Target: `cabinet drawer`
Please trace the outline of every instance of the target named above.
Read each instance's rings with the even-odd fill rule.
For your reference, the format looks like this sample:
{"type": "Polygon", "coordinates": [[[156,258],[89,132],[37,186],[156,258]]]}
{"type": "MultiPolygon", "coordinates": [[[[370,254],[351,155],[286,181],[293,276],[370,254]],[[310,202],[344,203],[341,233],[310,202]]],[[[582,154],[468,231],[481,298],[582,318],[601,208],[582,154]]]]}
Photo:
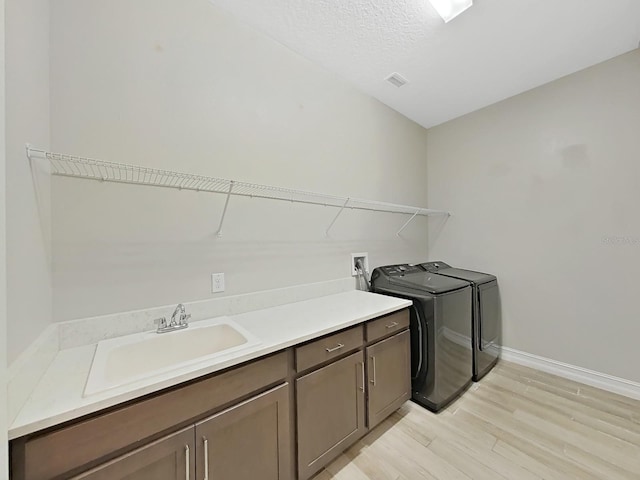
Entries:
{"type": "Polygon", "coordinates": [[[312,342],[303,346],[296,348],[295,352],[296,362],[296,370],[300,372],[329,360],[336,358],[350,351],[363,345],[363,339],[362,326],[359,325],[344,331],[336,333],[312,342]]]}
{"type": "Polygon", "coordinates": [[[408,308],[369,322],[365,325],[367,342],[372,342],[398,332],[409,327],[409,312],[408,308]]]}

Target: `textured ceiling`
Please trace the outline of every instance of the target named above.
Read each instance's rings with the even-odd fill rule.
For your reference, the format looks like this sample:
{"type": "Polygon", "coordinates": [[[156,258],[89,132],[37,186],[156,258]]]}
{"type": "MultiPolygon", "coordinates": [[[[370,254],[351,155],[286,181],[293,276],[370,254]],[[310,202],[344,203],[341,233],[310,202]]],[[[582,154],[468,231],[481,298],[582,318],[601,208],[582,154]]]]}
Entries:
{"type": "Polygon", "coordinates": [[[303,56],[346,79],[362,90],[427,128],[444,122],[639,47],[640,38],[640,0],[474,0],[474,6],[448,24],[444,23],[426,0],[210,0],[214,3],[303,56]],[[396,71],[410,81],[398,89],[383,79],[396,71]]]}

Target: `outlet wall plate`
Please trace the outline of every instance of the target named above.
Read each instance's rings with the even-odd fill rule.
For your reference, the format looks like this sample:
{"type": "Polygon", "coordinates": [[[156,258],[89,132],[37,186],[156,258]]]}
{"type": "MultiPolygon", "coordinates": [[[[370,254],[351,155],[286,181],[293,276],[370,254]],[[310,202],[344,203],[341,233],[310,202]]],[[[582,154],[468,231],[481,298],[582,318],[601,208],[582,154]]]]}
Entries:
{"type": "Polygon", "coordinates": [[[211,289],[212,293],[224,292],[225,288],[225,282],[224,273],[212,273],[211,276],[211,289]]]}
{"type": "Polygon", "coordinates": [[[356,268],[356,261],[358,258],[362,258],[364,263],[365,273],[369,273],[369,266],[368,255],[367,251],[362,253],[351,253],[351,259],[350,266],[351,276],[357,276],[358,272],[356,268]]]}

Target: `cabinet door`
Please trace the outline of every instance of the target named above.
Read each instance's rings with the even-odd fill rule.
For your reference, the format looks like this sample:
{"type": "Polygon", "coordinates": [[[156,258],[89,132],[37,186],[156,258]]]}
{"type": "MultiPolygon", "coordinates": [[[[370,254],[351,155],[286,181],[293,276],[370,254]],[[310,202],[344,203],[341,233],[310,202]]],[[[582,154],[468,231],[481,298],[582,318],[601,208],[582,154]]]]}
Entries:
{"type": "Polygon", "coordinates": [[[290,480],[291,444],[289,418],[289,387],[287,383],[245,401],[196,424],[197,479],[216,480],[290,480]]]}
{"type": "Polygon", "coordinates": [[[297,409],[298,459],[299,480],[305,480],[330,462],[365,433],[364,413],[365,409],[365,388],[363,351],[360,351],[345,358],[304,376],[296,380],[297,409]]]}
{"type": "Polygon", "coordinates": [[[73,478],[73,480],[191,480],[195,479],[194,453],[194,428],[190,427],[144,446],[73,478]]]}
{"type": "Polygon", "coordinates": [[[368,427],[372,428],[383,420],[411,397],[411,390],[410,367],[411,363],[410,350],[410,334],[407,330],[366,348],[369,384],[368,385],[368,427]]]}

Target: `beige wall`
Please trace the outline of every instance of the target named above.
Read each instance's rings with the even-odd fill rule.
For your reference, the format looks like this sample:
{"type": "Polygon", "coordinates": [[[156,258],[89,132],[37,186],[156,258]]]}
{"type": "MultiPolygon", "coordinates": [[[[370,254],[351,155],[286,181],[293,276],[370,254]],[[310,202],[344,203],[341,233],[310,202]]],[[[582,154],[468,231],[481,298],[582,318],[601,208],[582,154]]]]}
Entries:
{"type": "Polygon", "coordinates": [[[7,183],[6,187],[7,265],[8,358],[10,362],[34,340],[51,321],[50,219],[50,183],[45,172],[37,166],[32,170],[25,154],[25,144],[29,142],[40,145],[48,146],[50,133],[49,126],[49,2],[45,0],[7,0],[6,5],[6,165],[7,183]]]}
{"type": "Polygon", "coordinates": [[[500,280],[504,313],[504,343],[508,347],[640,382],[638,347],[640,328],[638,302],[640,241],[640,50],[635,51],[429,130],[428,135],[428,181],[429,203],[450,209],[454,214],[443,229],[430,229],[430,258],[446,260],[456,265],[496,273],[500,280]]]}
{"type": "MultiPolygon", "coordinates": [[[[0,110],[2,114],[0,118],[0,384],[2,388],[0,392],[0,443],[3,447],[0,451],[0,478],[8,478],[7,397],[7,359],[6,296],[6,183],[5,167],[6,165],[5,122],[5,39],[4,33],[0,38],[0,110]]],[[[5,31],[5,0],[0,0],[0,25],[5,31]]]]}
{"type": "MultiPolygon", "coordinates": [[[[51,84],[53,150],[74,154],[293,188],[417,205],[426,204],[426,130],[270,39],[240,23],[203,0],[157,0],[135,1],[58,0],[52,3],[51,84]]],[[[371,265],[425,259],[427,219],[418,219],[398,238],[395,233],[408,217],[346,211],[326,239],[323,233],[337,211],[329,208],[232,197],[222,239],[215,236],[224,196],[173,191],[55,178],[53,188],[54,314],[57,320],[214,297],[210,290],[210,273],[225,272],[228,295],[349,276],[350,252],[369,251],[371,265]]]]}

